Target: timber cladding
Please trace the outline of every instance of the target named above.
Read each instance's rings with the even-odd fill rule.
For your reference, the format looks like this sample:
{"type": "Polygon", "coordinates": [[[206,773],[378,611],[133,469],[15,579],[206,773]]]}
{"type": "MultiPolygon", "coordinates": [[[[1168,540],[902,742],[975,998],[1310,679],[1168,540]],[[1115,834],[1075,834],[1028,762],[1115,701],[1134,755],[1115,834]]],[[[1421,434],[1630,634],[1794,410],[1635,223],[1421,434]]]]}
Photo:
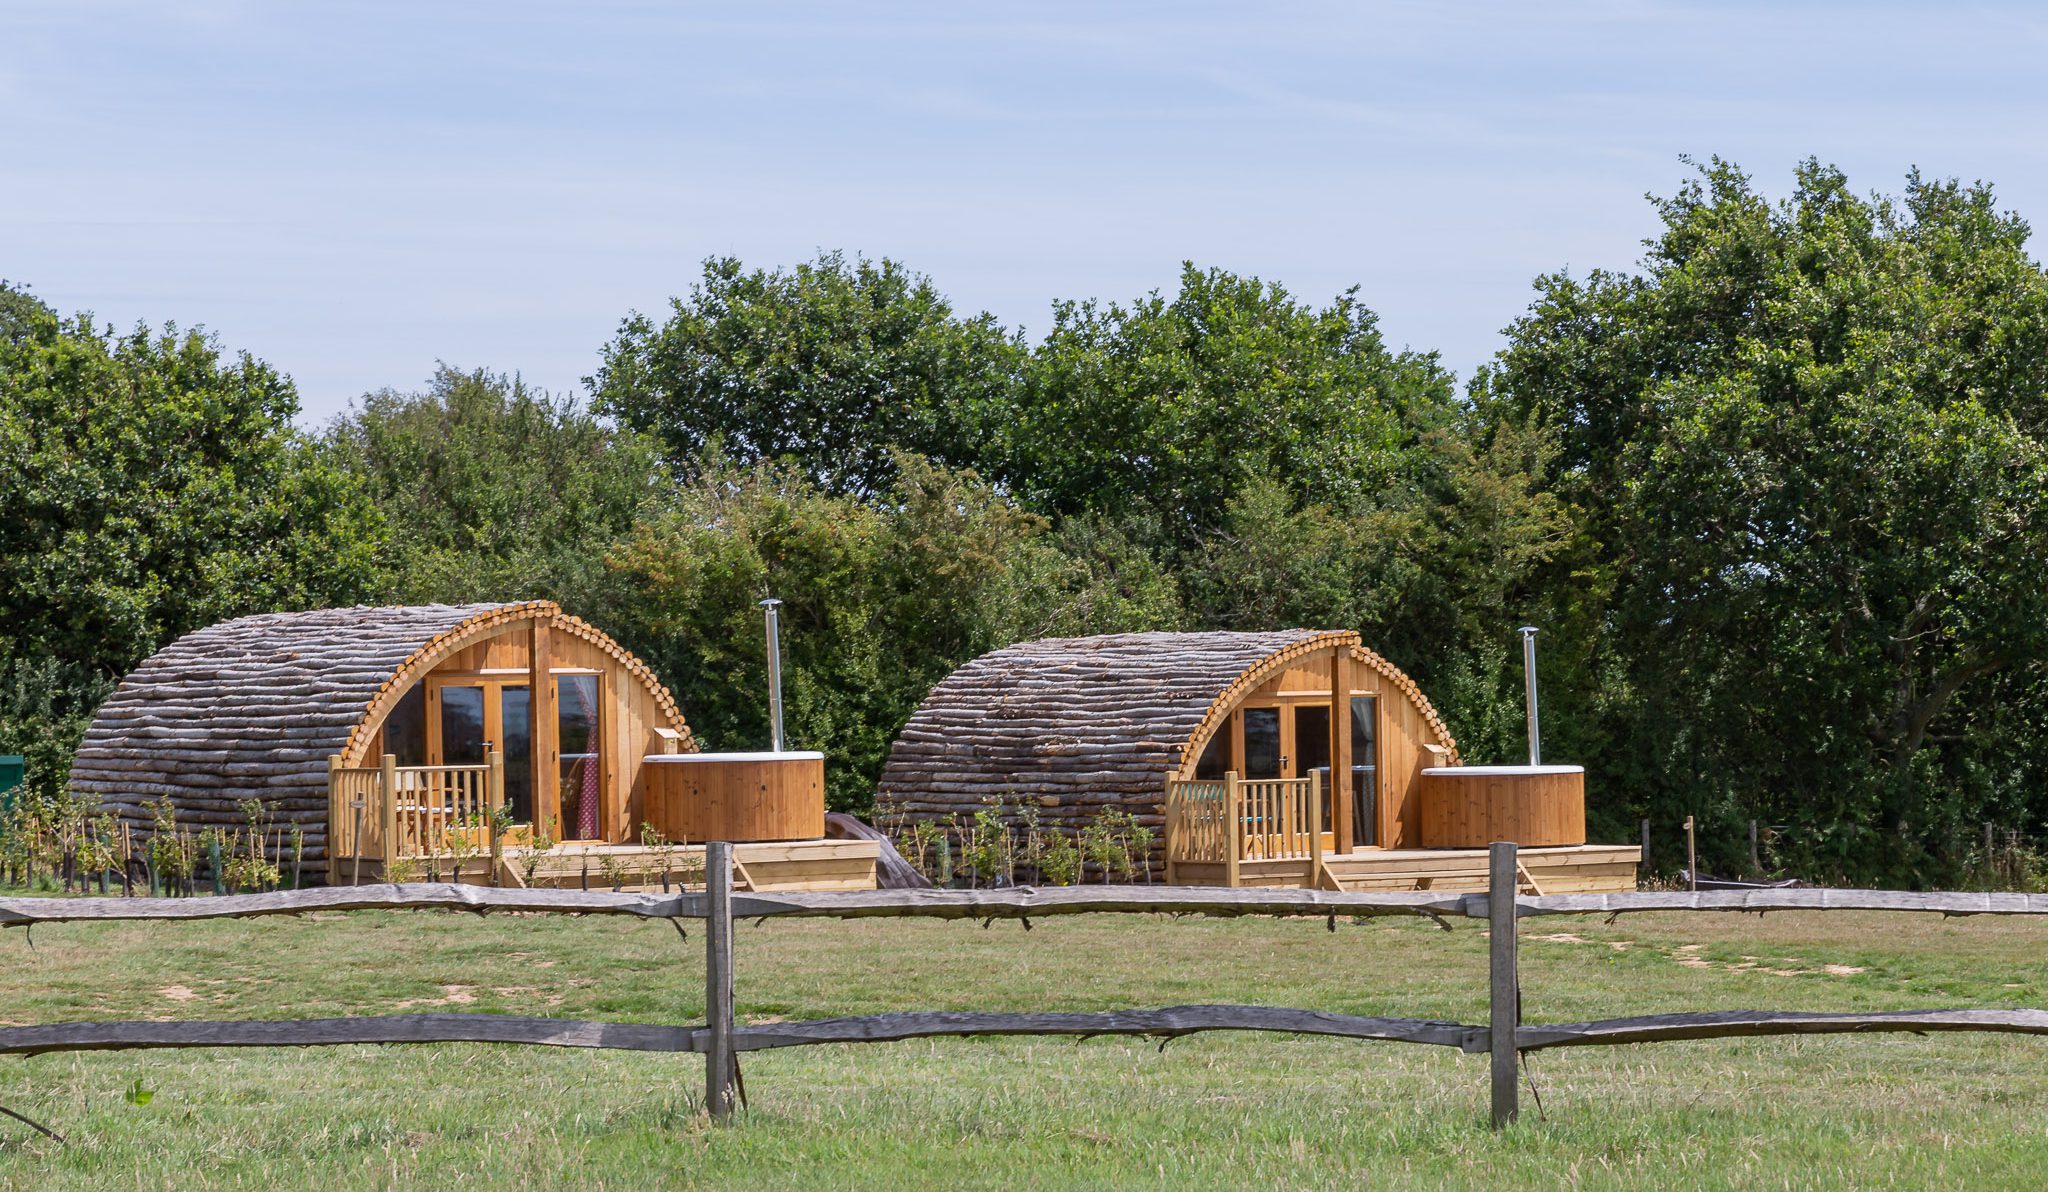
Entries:
{"type": "Polygon", "coordinates": [[[1108,807],[1126,810],[1163,836],[1163,793],[1167,776],[1189,776],[1204,748],[1248,705],[1292,706],[1320,699],[1329,708],[1339,675],[1347,694],[1377,697],[1379,767],[1388,820],[1381,843],[1400,844],[1403,833],[1419,830],[1412,792],[1422,767],[1457,760],[1455,743],[1430,703],[1400,670],[1365,647],[1353,631],[1298,629],[1272,632],[1135,633],[1033,641],[1000,649],[964,665],[936,686],[898,736],[879,782],[876,815],[885,823],[965,819],[993,799],[1014,824],[1024,803],[1036,806],[1042,825],[1077,833],[1108,807]]]}
{"type": "Polygon", "coordinates": [[[97,712],[73,761],[69,788],[146,832],[152,821],[148,803],[168,797],[182,826],[244,826],[241,802],[261,799],[275,822],[302,827],[308,864],[327,859],[328,758],[339,755],[347,766],[374,765],[386,715],[430,673],[504,671],[531,666],[536,646],[546,653],[542,662],[602,675],[604,787],[616,823],[630,823],[642,757],[660,750],[654,730],[667,728],[685,751],[697,748],[671,696],[647,668],[607,636],[550,602],[341,608],[243,617],[181,636],[136,668],[97,712]]]}

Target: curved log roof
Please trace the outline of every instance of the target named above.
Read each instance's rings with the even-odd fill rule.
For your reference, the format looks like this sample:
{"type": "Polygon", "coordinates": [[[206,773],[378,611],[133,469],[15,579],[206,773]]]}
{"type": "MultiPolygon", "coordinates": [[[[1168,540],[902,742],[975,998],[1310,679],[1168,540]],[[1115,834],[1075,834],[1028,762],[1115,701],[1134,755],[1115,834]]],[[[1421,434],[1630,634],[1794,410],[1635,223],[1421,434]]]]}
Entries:
{"type": "Polygon", "coordinates": [[[1023,796],[1080,796],[1097,803],[1160,799],[1167,772],[1184,764],[1189,743],[1205,740],[1244,696],[1307,654],[1348,645],[1355,660],[1389,677],[1417,706],[1446,743],[1451,739],[1428,701],[1398,669],[1361,645],[1354,631],[1304,630],[1268,632],[1135,633],[1033,641],[994,651],[963,666],[936,686],[897,738],[879,783],[878,804],[883,812],[947,804],[973,804],[988,796],[1012,802],[1023,796]]]}
{"type": "Polygon", "coordinates": [[[407,688],[453,652],[526,621],[546,618],[553,628],[597,643],[655,692],[658,706],[691,747],[683,717],[650,671],[602,633],[546,600],[515,603],[342,608],[244,617],[187,633],[142,663],[98,710],[72,762],[69,788],[138,823],[149,822],[145,803],[168,795],[186,823],[242,823],[239,802],[257,797],[271,804],[277,819],[305,825],[308,859],[324,855],[328,758],[341,753],[345,765],[358,765],[389,709],[407,688]]]}

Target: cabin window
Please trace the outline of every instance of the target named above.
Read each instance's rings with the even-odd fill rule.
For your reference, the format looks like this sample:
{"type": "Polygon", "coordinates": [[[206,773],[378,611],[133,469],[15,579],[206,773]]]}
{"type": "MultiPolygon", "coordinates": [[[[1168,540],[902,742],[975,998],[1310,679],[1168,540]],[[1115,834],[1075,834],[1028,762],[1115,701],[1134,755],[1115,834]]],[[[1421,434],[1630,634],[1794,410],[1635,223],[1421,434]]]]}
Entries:
{"type": "Polygon", "coordinates": [[[1353,803],[1354,844],[1361,846],[1377,845],[1377,698],[1373,696],[1354,696],[1351,700],[1351,782],[1353,803]]]}
{"type": "Polygon", "coordinates": [[[1249,779],[1273,779],[1281,777],[1280,708],[1247,708],[1242,711],[1244,738],[1244,776],[1249,779]]]}
{"type": "Polygon", "coordinates": [[[1304,777],[1312,770],[1328,767],[1331,763],[1330,710],[1327,705],[1314,705],[1294,708],[1295,732],[1296,774],[1304,777]]]}
{"type": "Polygon", "coordinates": [[[1331,762],[1330,709],[1325,703],[1313,706],[1298,706],[1293,709],[1294,725],[1295,775],[1305,777],[1317,770],[1324,770],[1319,809],[1320,821],[1325,827],[1334,824],[1333,782],[1328,772],[1331,762]]]}
{"type": "Polygon", "coordinates": [[[1228,735],[1227,726],[1209,740],[1198,760],[1194,776],[1197,781],[1223,781],[1230,767],[1228,735]]]}
{"type": "Polygon", "coordinates": [[[560,837],[564,839],[598,839],[601,826],[599,813],[600,801],[599,710],[600,676],[592,674],[556,675],[560,806],[562,811],[560,837]]]}
{"type": "Polygon", "coordinates": [[[483,686],[461,686],[450,684],[439,687],[441,743],[440,765],[476,765],[486,762],[485,692],[483,686]]]}
{"type": "Polygon", "coordinates": [[[531,823],[533,815],[532,716],[531,685],[507,685],[500,687],[500,717],[503,736],[504,798],[514,822],[531,823]]]}
{"type": "Polygon", "coordinates": [[[384,722],[382,752],[394,755],[398,766],[418,766],[426,764],[426,727],[424,687],[416,682],[405,691],[384,722]]]}

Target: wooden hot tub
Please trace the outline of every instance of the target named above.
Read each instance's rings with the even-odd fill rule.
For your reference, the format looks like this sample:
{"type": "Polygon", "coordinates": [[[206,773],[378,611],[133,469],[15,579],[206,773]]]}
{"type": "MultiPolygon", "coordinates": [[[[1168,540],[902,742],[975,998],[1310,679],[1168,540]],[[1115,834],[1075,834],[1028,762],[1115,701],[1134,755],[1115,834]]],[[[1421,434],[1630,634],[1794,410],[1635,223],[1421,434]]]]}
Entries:
{"type": "Polygon", "coordinates": [[[824,837],[824,757],[819,751],[655,754],[644,757],[645,796],[644,817],[665,839],[690,843],[710,841],[750,842],[818,839],[824,837]]]}
{"type": "Polygon", "coordinates": [[[1419,793],[1421,845],[1426,848],[1479,848],[1497,841],[1510,841],[1529,847],[1585,844],[1584,767],[1572,765],[1431,767],[1423,769],[1419,793]]]}

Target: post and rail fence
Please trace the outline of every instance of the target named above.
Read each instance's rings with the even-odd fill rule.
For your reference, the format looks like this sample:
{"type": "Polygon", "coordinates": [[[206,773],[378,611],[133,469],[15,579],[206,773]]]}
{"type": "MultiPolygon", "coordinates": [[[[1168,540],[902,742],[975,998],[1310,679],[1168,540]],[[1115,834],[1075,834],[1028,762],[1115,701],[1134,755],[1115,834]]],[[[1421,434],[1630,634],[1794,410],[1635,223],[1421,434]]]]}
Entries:
{"type": "Polygon", "coordinates": [[[1518,988],[1517,922],[1526,917],[1647,912],[1892,911],[1971,915],[2048,915],[2048,895],[1813,889],[1518,895],[1516,846],[1492,846],[1487,893],[1339,892],[1313,889],[1144,886],[871,891],[843,893],[735,893],[730,844],[711,843],[703,893],[629,894],[437,884],[377,884],[169,901],[140,898],[0,898],[0,928],[60,923],[241,918],[371,909],[616,915],[706,922],[706,1020],[703,1026],[605,1022],[469,1013],[430,1013],[301,1020],[119,1021],[0,1027],[0,1054],[167,1048],[462,1042],[506,1043],[705,1054],[706,1108],[717,1119],[732,1114],[742,1053],[785,1047],[967,1036],[1141,1036],[1165,1039],[1216,1030],[1260,1031],[1439,1045],[1490,1056],[1492,1122],[1499,1128],[1517,1117],[1519,1057],[1550,1048],[1738,1037],[1883,1032],[1978,1031],[2048,1035],[2048,1010],[1948,1009],[1853,1013],[1745,1011],[1688,1012],[1550,1024],[1523,1023],[1518,988]],[[1402,915],[1489,923],[1489,1016],[1486,1025],[1251,1005],[1195,1005],[1102,1012],[909,1011],[806,1021],[736,1025],[732,972],[734,919],[916,917],[990,922],[1086,913],[1295,917],[1365,917],[1402,915]]]}

